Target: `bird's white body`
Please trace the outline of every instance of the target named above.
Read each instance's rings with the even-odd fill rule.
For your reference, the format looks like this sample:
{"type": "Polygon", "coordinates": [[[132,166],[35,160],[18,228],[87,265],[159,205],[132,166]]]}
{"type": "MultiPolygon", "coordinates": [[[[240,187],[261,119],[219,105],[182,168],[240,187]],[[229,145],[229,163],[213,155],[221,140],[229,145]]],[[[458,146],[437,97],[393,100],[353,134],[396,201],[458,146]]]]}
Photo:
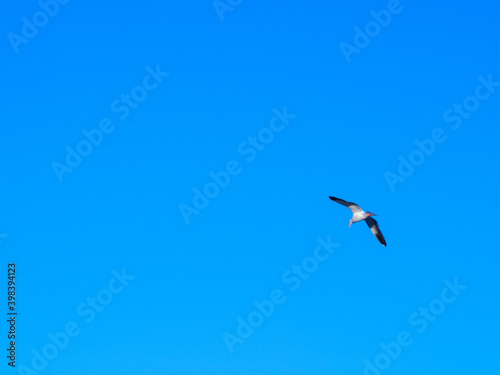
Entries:
{"type": "Polygon", "coordinates": [[[363,211],[354,213],[351,219],[351,222],[354,223],[364,220],[368,217],[372,216],[373,214],[364,212],[366,211],[363,211]]]}

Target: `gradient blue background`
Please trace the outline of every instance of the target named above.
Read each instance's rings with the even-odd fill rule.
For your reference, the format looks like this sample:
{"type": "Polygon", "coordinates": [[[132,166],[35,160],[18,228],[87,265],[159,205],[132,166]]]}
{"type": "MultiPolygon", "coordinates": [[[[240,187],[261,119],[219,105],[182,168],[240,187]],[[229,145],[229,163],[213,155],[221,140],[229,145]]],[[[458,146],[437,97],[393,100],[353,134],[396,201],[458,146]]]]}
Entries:
{"type": "MultiPolygon", "coordinates": [[[[363,28],[372,18],[369,11],[387,8],[387,2],[270,2],[244,1],[220,20],[211,2],[69,2],[16,54],[6,35],[20,32],[23,20],[41,9],[35,0],[7,3],[1,15],[2,87],[0,154],[2,189],[0,231],[9,235],[0,243],[2,311],[6,309],[7,263],[17,261],[18,324],[17,365],[31,366],[32,352],[49,343],[48,333],[60,332],[69,321],[75,321],[82,330],[41,374],[363,374],[365,358],[373,361],[382,343],[395,340],[400,331],[410,331],[414,340],[382,374],[483,374],[497,371],[499,325],[497,235],[500,90],[494,92],[456,131],[442,119],[445,111],[474,93],[480,75],[500,81],[498,4],[491,0],[479,4],[402,1],[403,10],[348,64],[338,44],[353,43],[354,27],[363,28]],[[253,301],[267,299],[274,288],[284,290],[287,300],[231,355],[222,338],[223,332],[235,333],[238,316],[245,317],[254,310],[253,301]],[[209,172],[222,170],[230,159],[239,161],[243,171],[187,225],[178,210],[179,203],[191,204],[194,188],[202,189],[210,181],[209,172]],[[103,117],[113,119],[116,129],[60,183],[50,164],[64,161],[67,146],[75,147],[83,138],[81,131],[96,128],[103,117]],[[444,128],[448,137],[393,193],[383,174],[397,171],[399,154],[406,158],[416,147],[413,140],[428,138],[435,128],[444,128]],[[456,278],[469,287],[420,335],[408,323],[408,316],[440,295],[444,280],[456,278]],[[283,272],[312,254],[318,235],[341,245],[294,293],[281,280],[283,272]],[[141,83],[149,65],[171,73],[123,122],[109,109],[112,102],[141,83]],[[87,325],[75,308],[107,286],[112,270],[124,268],[136,278],[87,325]],[[274,108],[283,109],[298,116],[250,163],[236,150],[239,144],[268,126],[274,108]],[[376,214],[389,246],[383,248],[362,222],[348,229],[349,210],[328,200],[329,194],[356,202],[376,214]]],[[[7,324],[3,322],[2,351],[7,348],[7,324]]],[[[2,359],[2,373],[17,373],[2,359]]]]}

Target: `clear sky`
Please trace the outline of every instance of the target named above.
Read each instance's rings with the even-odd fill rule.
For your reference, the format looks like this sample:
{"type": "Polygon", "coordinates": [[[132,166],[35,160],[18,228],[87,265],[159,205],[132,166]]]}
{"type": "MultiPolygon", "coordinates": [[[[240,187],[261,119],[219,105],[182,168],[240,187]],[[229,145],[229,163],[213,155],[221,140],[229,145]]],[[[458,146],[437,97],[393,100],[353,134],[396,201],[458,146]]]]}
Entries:
{"type": "Polygon", "coordinates": [[[1,174],[0,255],[3,373],[74,375],[113,374],[243,375],[252,374],[378,375],[491,374],[498,372],[499,300],[497,228],[500,107],[500,63],[497,1],[444,4],[418,0],[352,2],[186,1],[119,2],[33,1],[8,2],[1,13],[2,89],[0,152],[1,174]],[[362,222],[348,228],[351,211],[327,199],[331,195],[350,200],[375,213],[388,244],[384,249],[362,222]],[[7,267],[16,262],[16,301],[15,340],[7,339],[7,267]],[[10,341],[15,341],[15,369],[8,366],[10,341]]]}

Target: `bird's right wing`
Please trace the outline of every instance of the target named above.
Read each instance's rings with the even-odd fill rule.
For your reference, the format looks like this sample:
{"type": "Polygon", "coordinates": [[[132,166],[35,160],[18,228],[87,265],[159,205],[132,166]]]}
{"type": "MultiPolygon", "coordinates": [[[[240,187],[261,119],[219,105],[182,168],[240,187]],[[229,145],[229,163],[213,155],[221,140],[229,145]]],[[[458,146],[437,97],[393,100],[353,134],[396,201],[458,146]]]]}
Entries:
{"type": "Polygon", "coordinates": [[[375,236],[384,247],[386,246],[386,242],[384,237],[380,229],[376,220],[371,217],[367,217],[365,220],[370,229],[375,236]]]}
{"type": "Polygon", "coordinates": [[[353,213],[354,214],[358,212],[363,212],[363,211],[360,206],[352,202],[348,202],[342,199],[330,196],[329,198],[333,201],[334,201],[349,208],[353,213]]]}

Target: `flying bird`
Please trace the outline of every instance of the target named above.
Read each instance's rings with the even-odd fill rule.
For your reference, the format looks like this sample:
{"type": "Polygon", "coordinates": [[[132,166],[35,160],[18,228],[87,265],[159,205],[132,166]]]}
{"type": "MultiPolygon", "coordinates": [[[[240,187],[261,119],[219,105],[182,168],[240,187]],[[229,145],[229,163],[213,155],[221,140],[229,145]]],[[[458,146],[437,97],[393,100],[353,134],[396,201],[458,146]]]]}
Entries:
{"type": "Polygon", "coordinates": [[[385,239],[380,229],[376,220],[372,218],[375,214],[368,211],[365,212],[360,206],[352,202],[348,202],[342,199],[330,196],[329,198],[334,201],[349,208],[353,214],[350,220],[349,225],[349,229],[352,224],[362,220],[366,222],[372,232],[381,244],[385,247],[386,243],[385,239]]]}

